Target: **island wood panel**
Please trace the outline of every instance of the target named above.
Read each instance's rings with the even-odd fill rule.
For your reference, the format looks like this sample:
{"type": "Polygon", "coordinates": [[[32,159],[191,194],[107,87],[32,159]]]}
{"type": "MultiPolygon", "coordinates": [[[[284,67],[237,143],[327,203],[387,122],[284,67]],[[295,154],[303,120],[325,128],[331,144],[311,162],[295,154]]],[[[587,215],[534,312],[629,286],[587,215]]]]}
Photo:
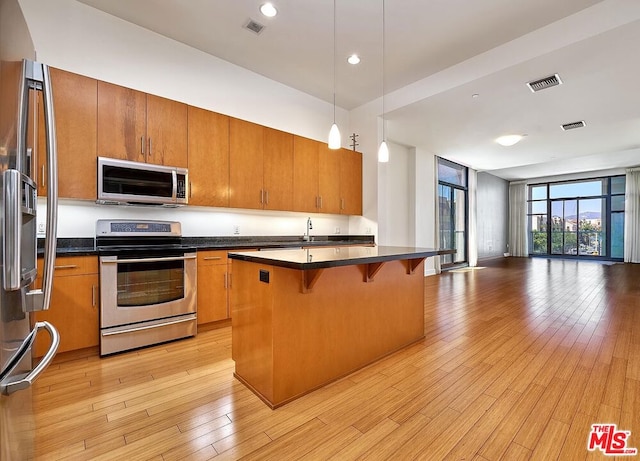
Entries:
{"type": "Polygon", "coordinates": [[[277,210],[293,210],[293,136],[292,134],[269,128],[264,128],[263,173],[263,187],[265,191],[264,209],[277,210]]]}
{"type": "Polygon", "coordinates": [[[146,103],[147,99],[145,93],[98,80],[98,95],[97,150],[98,156],[141,162],[146,162],[146,103]]]}
{"type": "Polygon", "coordinates": [[[229,165],[230,169],[229,190],[229,205],[233,208],[263,209],[263,161],[264,127],[260,125],[234,118],[230,118],[230,138],[229,165]]]}
{"type": "Polygon", "coordinates": [[[219,207],[229,207],[229,117],[189,105],[188,110],[188,154],[189,176],[189,205],[197,205],[219,207]]]}
{"type": "Polygon", "coordinates": [[[318,143],[318,177],[317,181],[318,185],[319,205],[318,211],[323,213],[340,214],[340,158],[343,153],[339,150],[335,150],[329,149],[327,144],[323,143],[318,143]]]}
{"type": "Polygon", "coordinates": [[[176,101],[149,94],[147,94],[147,137],[148,141],[146,162],[150,163],[184,168],[188,168],[188,150],[187,105],[176,101]]]}
{"type": "Polygon", "coordinates": [[[298,136],[294,136],[293,186],[294,190],[293,210],[303,212],[318,212],[318,192],[319,142],[298,136]]]}
{"type": "Polygon", "coordinates": [[[274,408],[352,372],[422,338],[424,333],[422,261],[413,274],[407,274],[407,261],[389,261],[382,266],[371,283],[363,282],[367,265],[353,265],[324,269],[309,292],[303,293],[300,286],[304,271],[234,260],[235,291],[232,311],[233,357],[236,363],[236,376],[274,408]],[[260,269],[269,271],[269,283],[259,282],[260,269]]]}

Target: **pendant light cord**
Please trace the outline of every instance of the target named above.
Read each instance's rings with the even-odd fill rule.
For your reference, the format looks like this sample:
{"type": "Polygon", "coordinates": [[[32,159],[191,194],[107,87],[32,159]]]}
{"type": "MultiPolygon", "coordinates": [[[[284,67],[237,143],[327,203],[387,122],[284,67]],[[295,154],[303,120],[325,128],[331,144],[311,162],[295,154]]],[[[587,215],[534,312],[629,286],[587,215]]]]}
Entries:
{"type": "Polygon", "coordinates": [[[335,65],[336,57],[336,22],[337,18],[336,13],[336,0],[334,0],[333,3],[333,105],[334,105],[333,109],[333,113],[334,125],[336,122],[336,63],[335,65]]]}
{"type": "Polygon", "coordinates": [[[382,109],[383,131],[383,142],[386,142],[385,129],[385,0],[382,0],[382,109]]]}

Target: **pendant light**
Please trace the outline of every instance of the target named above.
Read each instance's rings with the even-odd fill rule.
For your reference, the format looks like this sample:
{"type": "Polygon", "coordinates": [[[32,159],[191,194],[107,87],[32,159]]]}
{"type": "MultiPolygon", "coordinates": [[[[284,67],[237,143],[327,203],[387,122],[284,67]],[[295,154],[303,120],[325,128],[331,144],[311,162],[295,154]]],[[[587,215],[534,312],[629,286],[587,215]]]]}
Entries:
{"type": "Polygon", "coordinates": [[[385,61],[385,1],[382,0],[382,141],[378,150],[378,161],[381,163],[387,163],[389,160],[389,150],[386,142],[385,129],[385,61]]]}
{"type": "Polygon", "coordinates": [[[329,149],[338,150],[341,146],[341,137],[339,129],[336,123],[336,67],[335,63],[336,53],[336,0],[334,0],[333,3],[333,123],[329,132],[328,145],[329,149]]]}

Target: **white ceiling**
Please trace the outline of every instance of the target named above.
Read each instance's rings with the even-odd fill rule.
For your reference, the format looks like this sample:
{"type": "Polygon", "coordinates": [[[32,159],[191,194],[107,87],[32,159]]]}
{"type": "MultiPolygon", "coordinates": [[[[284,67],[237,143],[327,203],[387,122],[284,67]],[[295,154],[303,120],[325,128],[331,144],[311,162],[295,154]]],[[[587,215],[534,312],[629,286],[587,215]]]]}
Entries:
{"type": "MultiPolygon", "coordinates": [[[[385,0],[385,97],[388,140],[416,147],[508,179],[519,179],[640,164],[640,58],[635,48],[640,42],[640,1],[634,0],[385,0]],[[524,83],[558,72],[565,84],[534,94],[524,83]],[[499,135],[512,133],[527,134],[522,142],[508,149],[492,142],[499,135]],[[559,125],[584,119],[587,127],[563,133],[559,125]]],[[[332,103],[333,99],[333,2],[329,0],[272,0],[280,13],[274,18],[263,17],[259,12],[260,0],[78,0],[92,6],[332,103]],[[242,28],[251,19],[266,26],[259,35],[242,28]]],[[[336,0],[336,102],[347,111],[379,98],[382,92],[382,0],[336,0]],[[363,58],[359,66],[348,65],[345,58],[355,51],[363,58]]]]}

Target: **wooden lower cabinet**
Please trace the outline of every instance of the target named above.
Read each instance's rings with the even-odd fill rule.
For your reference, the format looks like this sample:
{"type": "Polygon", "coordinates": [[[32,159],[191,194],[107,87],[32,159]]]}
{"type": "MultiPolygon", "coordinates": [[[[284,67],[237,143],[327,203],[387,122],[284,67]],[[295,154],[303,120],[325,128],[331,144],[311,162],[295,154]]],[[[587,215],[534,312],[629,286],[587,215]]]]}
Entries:
{"type": "Polygon", "coordinates": [[[230,273],[226,250],[212,250],[208,251],[199,251],[197,255],[197,283],[198,291],[197,293],[198,325],[224,320],[230,318],[229,304],[230,273]]]}
{"type": "MultiPolygon", "coordinates": [[[[51,304],[49,310],[32,314],[32,322],[47,320],[60,332],[60,343],[58,353],[97,346],[99,342],[99,292],[98,261],[97,256],[56,257],[51,304]]],[[[49,348],[50,340],[47,334],[39,334],[34,349],[34,356],[38,357],[44,355],[49,348]]],[[[39,280],[42,275],[42,261],[39,259],[39,280]]]]}

